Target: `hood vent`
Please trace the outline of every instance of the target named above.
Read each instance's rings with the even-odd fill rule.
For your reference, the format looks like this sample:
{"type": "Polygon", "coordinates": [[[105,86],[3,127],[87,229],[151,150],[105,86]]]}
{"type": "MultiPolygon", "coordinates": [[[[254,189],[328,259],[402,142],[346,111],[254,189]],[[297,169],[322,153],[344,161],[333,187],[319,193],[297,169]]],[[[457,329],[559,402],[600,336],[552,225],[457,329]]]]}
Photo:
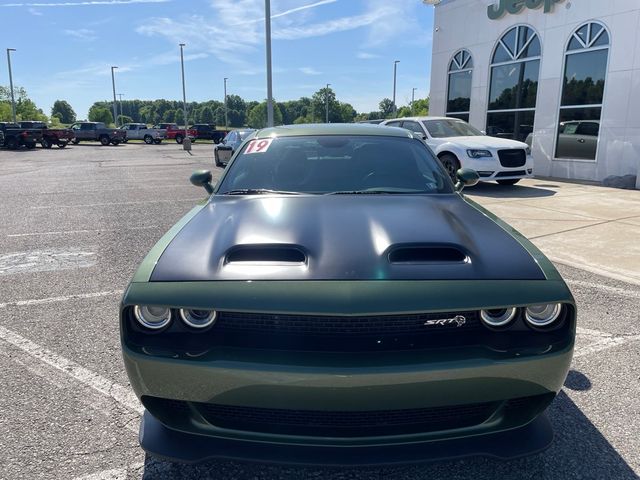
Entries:
{"type": "Polygon", "coordinates": [[[409,246],[396,248],[391,251],[388,256],[390,263],[395,264],[413,264],[436,263],[466,263],[469,257],[461,250],[452,246],[409,246]]]}
{"type": "Polygon", "coordinates": [[[286,245],[251,245],[247,246],[235,247],[228,252],[225,258],[225,264],[250,264],[301,265],[306,264],[307,260],[306,254],[299,248],[286,245]]]}

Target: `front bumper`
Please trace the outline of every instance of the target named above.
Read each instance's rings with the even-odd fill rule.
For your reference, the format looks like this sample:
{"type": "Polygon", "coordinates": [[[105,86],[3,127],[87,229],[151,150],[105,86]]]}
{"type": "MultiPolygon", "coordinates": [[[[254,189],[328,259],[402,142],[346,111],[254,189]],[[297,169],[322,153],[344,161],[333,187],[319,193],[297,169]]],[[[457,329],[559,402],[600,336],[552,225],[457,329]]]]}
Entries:
{"type": "Polygon", "coordinates": [[[498,159],[498,154],[496,150],[491,158],[475,159],[465,158],[463,166],[476,170],[480,177],[480,181],[491,181],[515,179],[533,178],[534,166],[532,155],[527,155],[525,164],[521,166],[508,168],[502,165],[498,159]]]}

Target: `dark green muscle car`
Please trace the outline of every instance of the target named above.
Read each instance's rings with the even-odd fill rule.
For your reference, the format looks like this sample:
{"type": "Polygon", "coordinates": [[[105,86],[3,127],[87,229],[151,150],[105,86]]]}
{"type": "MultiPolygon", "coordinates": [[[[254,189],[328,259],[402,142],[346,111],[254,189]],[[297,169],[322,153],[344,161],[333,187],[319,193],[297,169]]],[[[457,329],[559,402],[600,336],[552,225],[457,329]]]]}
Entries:
{"type": "Polygon", "coordinates": [[[209,171],[196,172],[190,180],[208,191],[210,197],[191,211],[162,238],[141,264],[124,296],[120,310],[123,358],[133,388],[145,408],[140,437],[142,446],[150,455],[190,462],[220,457],[275,462],[342,464],[396,463],[474,455],[510,458],[542,450],[551,442],[552,430],[544,412],[563,385],[573,353],[577,312],[571,293],[553,265],[519,233],[460,193],[479,179],[475,171],[460,170],[456,186],[428,147],[406,130],[368,125],[318,125],[268,128],[251,135],[235,153],[217,185],[212,185],[209,171]]]}

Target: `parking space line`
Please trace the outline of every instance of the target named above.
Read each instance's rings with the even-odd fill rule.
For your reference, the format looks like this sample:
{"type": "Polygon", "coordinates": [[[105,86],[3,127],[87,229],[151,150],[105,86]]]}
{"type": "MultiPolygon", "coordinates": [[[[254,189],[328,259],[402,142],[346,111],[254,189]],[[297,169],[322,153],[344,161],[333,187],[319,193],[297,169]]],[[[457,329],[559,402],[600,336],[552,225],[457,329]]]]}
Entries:
{"type": "Polygon", "coordinates": [[[175,199],[141,201],[123,202],[115,202],[99,203],[89,204],[67,205],[39,205],[29,207],[32,209],[42,209],[63,208],[85,208],[105,206],[134,205],[145,204],[164,203],[187,202],[194,202],[202,200],[204,197],[199,197],[195,198],[175,199]]]}
{"type": "Polygon", "coordinates": [[[605,285],[589,282],[577,280],[567,280],[566,283],[572,285],[594,289],[608,292],[615,295],[628,296],[634,298],[640,298],[640,290],[635,291],[635,290],[621,288],[619,287],[613,287],[605,285]]]}
{"type": "Polygon", "coordinates": [[[109,397],[128,409],[141,415],[143,412],[143,408],[137,398],[131,390],[113,382],[90,370],[45,348],[18,334],[6,328],[0,326],[0,339],[9,344],[14,346],[46,364],[57,369],[76,380],[82,384],[92,388],[102,394],[109,397]]]}
{"type": "Polygon", "coordinates": [[[588,345],[583,348],[577,349],[574,354],[574,358],[578,358],[619,346],[632,341],[636,341],[640,340],[640,335],[617,335],[592,329],[587,329],[578,327],[576,330],[578,335],[587,336],[591,341],[588,345]]]}
{"type": "Polygon", "coordinates": [[[123,294],[124,290],[114,290],[110,291],[96,292],[84,294],[77,294],[55,297],[50,297],[38,299],[21,300],[9,302],[0,303],[0,309],[15,306],[27,306],[44,304],[62,302],[77,299],[95,298],[123,294]]]}
{"type": "Polygon", "coordinates": [[[61,235],[73,234],[90,233],[99,233],[118,232],[130,230],[132,231],[141,230],[149,230],[153,229],[160,228],[160,226],[143,226],[139,227],[130,227],[114,229],[105,229],[83,230],[69,230],[41,232],[10,234],[5,235],[9,238],[27,237],[34,236],[61,235]]]}

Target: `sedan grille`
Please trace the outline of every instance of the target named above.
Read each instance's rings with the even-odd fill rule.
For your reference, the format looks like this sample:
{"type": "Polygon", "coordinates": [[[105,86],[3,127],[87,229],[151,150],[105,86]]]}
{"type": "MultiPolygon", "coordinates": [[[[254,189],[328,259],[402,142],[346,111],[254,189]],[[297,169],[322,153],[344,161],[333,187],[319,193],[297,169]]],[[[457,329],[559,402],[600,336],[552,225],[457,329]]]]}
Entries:
{"type": "Polygon", "coordinates": [[[510,168],[515,168],[524,166],[526,163],[526,153],[524,149],[510,149],[508,150],[499,150],[498,155],[500,163],[503,167],[510,168]]]}

